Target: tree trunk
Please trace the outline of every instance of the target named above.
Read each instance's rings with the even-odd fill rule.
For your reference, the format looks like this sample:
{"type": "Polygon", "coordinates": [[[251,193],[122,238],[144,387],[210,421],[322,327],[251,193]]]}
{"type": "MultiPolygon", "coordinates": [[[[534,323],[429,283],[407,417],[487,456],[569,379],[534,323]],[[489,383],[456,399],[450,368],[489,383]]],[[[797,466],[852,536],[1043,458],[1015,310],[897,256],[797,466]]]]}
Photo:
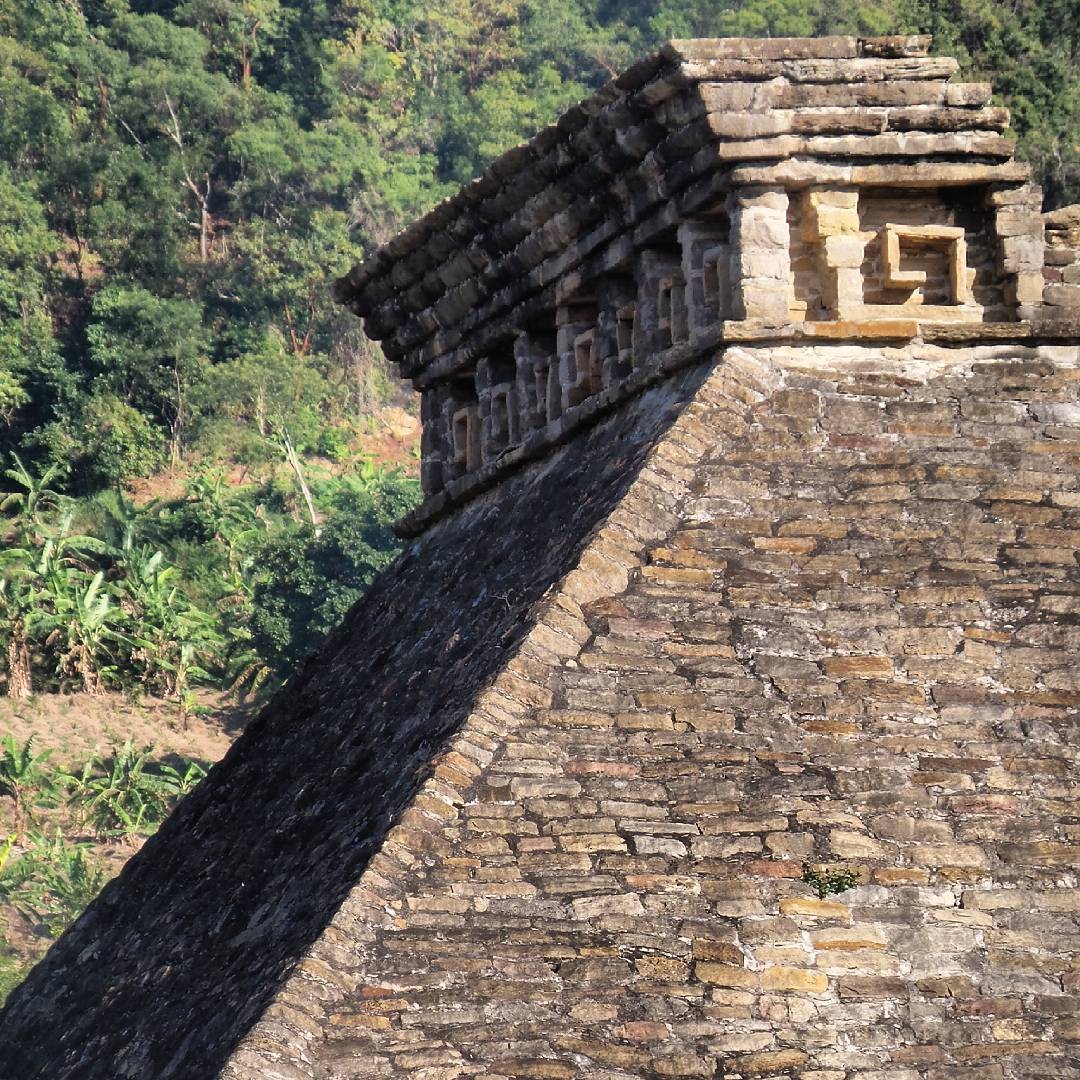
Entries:
{"type": "Polygon", "coordinates": [[[196,197],[199,201],[200,221],[199,247],[200,253],[200,262],[204,264],[209,261],[213,232],[213,221],[208,206],[208,200],[204,198],[196,191],[196,197]]]}
{"type": "Polygon", "coordinates": [[[25,798],[21,792],[17,792],[12,796],[14,803],[13,823],[16,842],[21,844],[25,838],[27,821],[25,798]]]}
{"type": "Polygon", "coordinates": [[[90,695],[98,695],[101,691],[101,682],[93,663],[93,659],[87,646],[79,646],[79,656],[76,666],[83,683],[84,692],[90,695]]]}
{"type": "Polygon", "coordinates": [[[300,461],[287,430],[283,428],[281,438],[287,461],[296,476],[303,497],[306,505],[310,521],[316,536],[320,533],[319,522],[314,505],[311,493],[305,479],[300,461]]]}
{"type": "Polygon", "coordinates": [[[8,642],[7,661],[8,674],[7,693],[10,698],[23,699],[32,696],[32,676],[29,651],[21,621],[13,628],[8,642]]]}

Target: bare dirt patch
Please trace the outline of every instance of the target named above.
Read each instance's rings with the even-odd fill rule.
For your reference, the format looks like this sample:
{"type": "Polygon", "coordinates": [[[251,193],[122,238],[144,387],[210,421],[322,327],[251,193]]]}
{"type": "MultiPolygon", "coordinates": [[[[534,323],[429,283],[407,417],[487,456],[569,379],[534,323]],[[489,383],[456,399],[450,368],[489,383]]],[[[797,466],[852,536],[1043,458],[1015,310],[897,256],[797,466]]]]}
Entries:
{"type": "Polygon", "coordinates": [[[70,767],[83,764],[92,754],[107,755],[112,747],[131,739],[137,747],[151,747],[155,757],[183,757],[211,764],[223,756],[245,723],[249,711],[236,705],[223,695],[202,694],[199,703],[202,713],[188,716],[185,724],[175,703],[148,697],[133,699],[123,695],[43,694],[24,700],[0,698],[0,739],[12,734],[20,745],[33,734],[37,751],[51,749],[53,764],[70,767]]]}

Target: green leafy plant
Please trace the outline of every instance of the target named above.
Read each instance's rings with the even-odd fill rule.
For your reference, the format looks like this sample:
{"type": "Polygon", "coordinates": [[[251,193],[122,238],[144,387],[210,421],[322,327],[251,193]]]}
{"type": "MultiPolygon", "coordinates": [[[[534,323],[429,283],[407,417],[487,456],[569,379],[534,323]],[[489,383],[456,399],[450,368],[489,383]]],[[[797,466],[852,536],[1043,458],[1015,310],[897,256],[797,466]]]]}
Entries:
{"type": "Polygon", "coordinates": [[[9,954],[0,954],[0,1007],[3,1006],[11,992],[21,983],[28,973],[33,962],[23,960],[16,956],[9,954]]]}
{"type": "Polygon", "coordinates": [[[51,801],[55,795],[56,784],[44,767],[52,751],[34,752],[34,736],[29,736],[20,748],[13,735],[9,733],[0,745],[0,793],[11,797],[14,807],[15,842],[22,842],[27,826],[35,821],[35,808],[51,801]]]}
{"type": "Polygon", "coordinates": [[[163,552],[134,546],[122,562],[126,598],[138,613],[137,626],[132,628],[132,640],[135,646],[130,659],[141,669],[144,684],[168,697],[178,699],[186,726],[189,680],[210,677],[200,661],[221,647],[223,640],[212,616],[193,605],[180,588],[180,571],[164,562],[163,552]]]}
{"type": "Polygon", "coordinates": [[[33,834],[29,849],[17,860],[0,870],[0,895],[29,920],[53,937],[58,937],[98,894],[107,879],[105,870],[92,858],[88,844],[69,844],[58,827],[53,835],[33,834]]]}
{"type": "Polygon", "coordinates": [[[856,872],[845,869],[830,870],[826,869],[815,869],[808,865],[804,865],[804,871],[802,880],[813,888],[820,899],[824,899],[828,896],[846,891],[857,886],[860,878],[856,872]]]}
{"type": "Polygon", "coordinates": [[[196,761],[188,760],[181,763],[181,768],[165,765],[161,767],[160,774],[163,780],[170,786],[175,797],[182,798],[191,792],[207,775],[206,769],[196,761]]]}
{"type": "Polygon", "coordinates": [[[115,836],[129,840],[148,831],[164,818],[176,793],[175,783],[168,777],[147,769],[151,761],[148,748],[137,749],[130,739],[115,749],[110,759],[103,761],[95,756],[88,760],[79,774],[67,774],[65,779],[69,792],[68,801],[82,822],[88,825],[101,837],[115,836]]]}
{"type": "Polygon", "coordinates": [[[15,833],[11,833],[0,846],[0,878],[2,878],[3,873],[17,838],[15,833]]]}

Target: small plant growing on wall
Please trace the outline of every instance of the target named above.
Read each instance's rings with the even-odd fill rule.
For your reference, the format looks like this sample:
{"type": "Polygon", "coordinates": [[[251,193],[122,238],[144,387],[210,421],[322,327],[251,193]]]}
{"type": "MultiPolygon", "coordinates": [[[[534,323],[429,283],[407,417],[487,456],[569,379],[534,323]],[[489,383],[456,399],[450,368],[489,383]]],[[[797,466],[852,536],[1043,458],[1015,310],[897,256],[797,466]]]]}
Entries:
{"type": "Polygon", "coordinates": [[[824,899],[829,895],[841,893],[855,887],[859,882],[858,874],[851,870],[843,869],[831,870],[826,868],[818,870],[808,865],[804,865],[803,881],[816,891],[819,899],[824,899]]]}

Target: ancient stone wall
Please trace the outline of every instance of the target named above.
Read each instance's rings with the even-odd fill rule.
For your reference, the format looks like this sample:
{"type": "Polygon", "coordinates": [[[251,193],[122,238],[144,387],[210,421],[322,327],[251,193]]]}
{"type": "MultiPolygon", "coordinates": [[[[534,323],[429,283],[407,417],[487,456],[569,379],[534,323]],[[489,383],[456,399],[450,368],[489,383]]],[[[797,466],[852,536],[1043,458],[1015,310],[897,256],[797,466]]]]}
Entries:
{"type": "Polygon", "coordinates": [[[340,912],[333,941],[334,994],[328,994],[325,956],[296,976],[227,1077],[599,1078],[769,1076],[824,1080],[985,1080],[1080,1076],[1080,892],[1075,888],[1080,628],[1080,347],[733,349],[727,353],[572,573],[550,599],[513,665],[521,681],[488,695],[401,824],[401,845],[389,844],[340,912]],[[296,1016],[326,1012],[322,1033],[277,1073],[267,1065],[296,1016]],[[807,870],[851,873],[857,886],[820,900],[804,880],[807,870]]]}
{"type": "Polygon", "coordinates": [[[341,280],[338,291],[422,393],[424,505],[401,525],[411,535],[514,470],[565,441],[607,409],[724,341],[789,339],[950,340],[1026,336],[1042,307],[1065,303],[1067,291],[1046,284],[1041,196],[1001,135],[1008,114],[989,105],[989,86],[952,84],[956,62],[928,55],[926,38],[680,41],[625,74],[530,142],[497,160],[485,174],[341,280]]]}
{"type": "Polygon", "coordinates": [[[1074,205],[1044,214],[1046,247],[1046,267],[1044,272],[1047,282],[1044,294],[1047,305],[1059,311],[1080,314],[1080,205],[1074,205]]]}
{"type": "MultiPolygon", "coordinates": [[[[615,507],[648,450],[670,424],[703,373],[690,370],[635,400],[566,449],[510,479],[500,494],[511,496],[509,505],[474,503],[427,533],[390,567],[309,662],[246,729],[231,750],[38,965],[0,1014],[0,1076],[5,1080],[201,1080],[216,1077],[279,992],[282,982],[318,941],[328,961],[311,965],[329,980],[340,933],[329,925],[441,754],[491,683],[512,689],[520,685],[510,662],[533,621],[532,607],[576,565],[591,532],[615,507]]],[[[293,1012],[274,1056],[288,1058],[302,1012],[293,1012]]],[[[265,1062],[249,1075],[264,1080],[298,1075],[287,1063],[276,1073],[265,1062]]],[[[411,831],[399,827],[388,850],[407,850],[411,831]]],[[[467,739],[458,754],[475,753],[467,739]]]]}

